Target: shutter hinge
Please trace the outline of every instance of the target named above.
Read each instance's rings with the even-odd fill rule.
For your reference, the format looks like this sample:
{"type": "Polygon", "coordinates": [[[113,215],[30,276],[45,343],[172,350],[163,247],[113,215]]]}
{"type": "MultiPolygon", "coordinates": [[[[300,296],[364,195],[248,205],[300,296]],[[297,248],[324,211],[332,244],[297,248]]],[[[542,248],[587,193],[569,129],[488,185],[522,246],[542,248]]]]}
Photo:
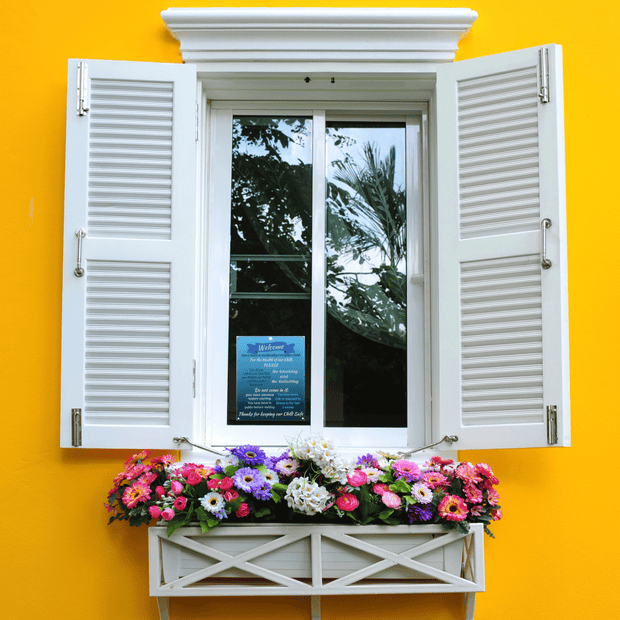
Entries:
{"type": "Polygon", "coordinates": [[[193,392],[193,396],[195,399],[196,395],[196,360],[193,360],[193,382],[192,386],[193,392]]]}
{"type": "Polygon", "coordinates": [[[199,105],[200,104],[196,103],[195,108],[195,140],[198,141],[199,139],[199,105]]]}
{"type": "Polygon", "coordinates": [[[77,116],[84,116],[89,111],[88,96],[88,64],[83,61],[79,61],[77,67],[77,116]]]}
{"type": "Polygon", "coordinates": [[[72,447],[82,447],[82,408],[73,408],[71,411],[72,433],[72,447]]]}
{"type": "Polygon", "coordinates": [[[542,104],[550,102],[549,89],[549,59],[548,48],[541,48],[539,52],[540,87],[540,91],[539,96],[542,104]]]}
{"type": "Polygon", "coordinates": [[[557,420],[557,405],[551,405],[547,407],[547,440],[549,445],[555,445],[558,443],[557,420]]]}

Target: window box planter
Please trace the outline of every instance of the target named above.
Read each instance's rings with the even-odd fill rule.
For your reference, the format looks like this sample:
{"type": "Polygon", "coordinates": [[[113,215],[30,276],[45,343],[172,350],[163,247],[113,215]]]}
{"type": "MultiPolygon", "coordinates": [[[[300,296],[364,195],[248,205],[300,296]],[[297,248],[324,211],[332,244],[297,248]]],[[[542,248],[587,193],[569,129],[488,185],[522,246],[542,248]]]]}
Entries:
{"type": "Polygon", "coordinates": [[[199,527],[184,527],[167,537],[165,526],[149,528],[150,595],[157,597],[161,620],[169,620],[168,596],[209,596],[304,595],[312,597],[312,620],[320,618],[320,595],[353,595],[391,593],[430,593],[463,592],[466,599],[466,619],[472,620],[476,592],[484,591],[483,529],[481,524],[472,524],[468,535],[447,531],[439,525],[370,526],[319,524],[223,524],[207,534],[202,534],[199,527]]]}

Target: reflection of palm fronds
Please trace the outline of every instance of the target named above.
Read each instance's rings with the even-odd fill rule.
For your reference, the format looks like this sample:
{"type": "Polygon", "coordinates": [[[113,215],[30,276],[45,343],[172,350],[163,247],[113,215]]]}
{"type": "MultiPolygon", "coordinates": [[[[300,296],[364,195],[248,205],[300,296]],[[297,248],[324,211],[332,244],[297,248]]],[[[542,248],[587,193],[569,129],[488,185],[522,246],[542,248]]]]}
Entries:
{"type": "Polygon", "coordinates": [[[374,248],[395,267],[406,257],[406,216],[405,193],[402,188],[395,186],[396,154],[395,147],[391,147],[388,156],[382,160],[376,146],[370,143],[365,143],[362,150],[365,165],[361,167],[354,163],[338,163],[338,172],[333,176],[337,182],[348,187],[354,191],[355,195],[332,188],[332,196],[336,196],[335,204],[329,206],[347,221],[351,242],[359,252],[374,248]]]}

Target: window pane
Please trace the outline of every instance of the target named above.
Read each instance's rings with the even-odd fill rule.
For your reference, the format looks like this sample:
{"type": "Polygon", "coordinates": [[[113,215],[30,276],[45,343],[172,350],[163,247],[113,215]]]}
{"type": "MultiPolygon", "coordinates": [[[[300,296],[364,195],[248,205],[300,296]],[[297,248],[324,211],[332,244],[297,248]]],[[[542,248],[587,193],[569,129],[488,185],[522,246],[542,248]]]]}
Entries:
{"type": "Polygon", "coordinates": [[[353,427],[407,427],[406,243],[405,134],[405,123],[330,122],[327,127],[326,352],[326,425],[353,427]]]}
{"type": "Polygon", "coordinates": [[[234,117],[233,122],[232,199],[229,327],[228,424],[309,424],[310,357],[311,231],[312,182],[311,119],[292,117],[234,117]],[[237,406],[237,336],[305,337],[305,384],[301,390],[305,395],[304,418],[286,419],[252,418],[238,415],[237,406]]]}

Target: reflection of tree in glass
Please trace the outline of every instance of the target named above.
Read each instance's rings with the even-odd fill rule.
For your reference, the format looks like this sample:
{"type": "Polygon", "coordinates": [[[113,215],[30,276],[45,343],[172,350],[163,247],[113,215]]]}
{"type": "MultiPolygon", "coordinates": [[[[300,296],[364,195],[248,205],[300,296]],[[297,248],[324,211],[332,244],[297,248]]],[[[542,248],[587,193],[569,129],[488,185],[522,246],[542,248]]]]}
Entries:
{"type": "MultiPolygon", "coordinates": [[[[291,118],[244,117],[233,122],[232,244],[231,254],[310,254],[312,165],[294,157],[295,144],[302,155],[309,155],[309,148],[306,144],[311,122],[307,119],[291,118]]],[[[309,291],[310,280],[309,267],[306,263],[282,263],[277,264],[301,286],[309,291]]],[[[264,268],[264,263],[248,264],[248,273],[264,268]]],[[[266,282],[264,286],[274,286],[274,282],[266,282]]]]}
{"type": "Polygon", "coordinates": [[[406,348],[406,195],[404,188],[396,185],[396,150],[393,146],[383,160],[374,144],[366,143],[362,149],[362,163],[349,159],[331,162],[335,170],[328,185],[328,234],[327,241],[328,263],[328,303],[330,313],[351,329],[372,340],[398,348],[406,348]]]}

